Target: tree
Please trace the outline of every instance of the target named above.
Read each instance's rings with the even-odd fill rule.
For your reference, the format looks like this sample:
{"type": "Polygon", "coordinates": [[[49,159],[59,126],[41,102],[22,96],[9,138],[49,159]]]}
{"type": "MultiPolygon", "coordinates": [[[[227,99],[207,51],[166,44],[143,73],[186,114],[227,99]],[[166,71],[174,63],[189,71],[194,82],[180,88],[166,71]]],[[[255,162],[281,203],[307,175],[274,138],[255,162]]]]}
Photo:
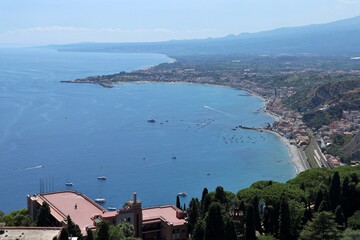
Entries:
{"type": "Polygon", "coordinates": [[[86,231],[87,233],[86,240],[94,240],[94,236],[92,231],[89,227],[86,231]]]}
{"type": "Polygon", "coordinates": [[[205,234],[205,222],[203,220],[199,220],[195,225],[191,239],[192,240],[204,240],[205,234]]]}
{"type": "Polygon", "coordinates": [[[343,227],[344,225],[345,220],[344,215],[342,209],[340,205],[339,204],[335,210],[335,221],[339,226],[343,227]]]}
{"type": "Polygon", "coordinates": [[[320,205],[318,209],[318,212],[322,212],[327,211],[329,210],[327,202],[324,200],[323,200],[320,205]]]}
{"type": "Polygon", "coordinates": [[[255,228],[255,224],[254,215],[253,206],[251,205],[250,204],[247,208],[246,212],[246,216],[245,223],[246,224],[245,229],[245,240],[254,240],[256,239],[255,228]]]}
{"type": "Polygon", "coordinates": [[[51,226],[51,222],[50,219],[51,218],[50,209],[49,205],[44,201],[39,210],[39,212],[37,218],[37,226],[41,226],[45,227],[47,226],[51,226]]]}
{"type": "Polygon", "coordinates": [[[201,206],[201,210],[203,210],[203,205],[205,198],[205,197],[208,193],[208,189],[206,188],[204,188],[202,194],[200,208],[201,206]]]}
{"type": "Polygon", "coordinates": [[[232,220],[228,219],[226,222],[225,229],[225,238],[223,239],[228,240],[236,240],[237,238],[236,232],[235,229],[234,222],[232,220]]]}
{"type": "Polygon", "coordinates": [[[289,206],[286,198],[283,196],[281,199],[280,207],[279,222],[279,239],[282,240],[287,240],[292,239],[292,237],[291,230],[292,230],[290,214],[289,206]]]}
{"type": "Polygon", "coordinates": [[[347,223],[348,223],[348,227],[349,227],[354,230],[360,230],[360,210],[356,211],[353,215],[354,216],[349,217],[347,223]]]}
{"type": "Polygon", "coordinates": [[[332,208],[333,212],[340,203],[341,190],[340,187],[340,177],[338,172],[335,172],[331,180],[329,195],[330,204],[331,210],[332,208]]]}
{"type": "Polygon", "coordinates": [[[179,195],[177,195],[176,200],[176,207],[180,209],[181,209],[181,207],[179,195]]]}
{"type": "Polygon", "coordinates": [[[206,194],[203,202],[202,211],[202,215],[204,218],[207,212],[208,212],[209,206],[210,206],[212,202],[212,198],[211,198],[210,194],[206,194]]]}
{"type": "Polygon", "coordinates": [[[223,188],[224,187],[218,186],[215,191],[215,200],[222,204],[222,205],[226,205],[227,201],[226,193],[223,188]]]}
{"type": "Polygon", "coordinates": [[[224,239],[224,226],[225,228],[224,220],[222,212],[222,207],[219,202],[215,202],[210,205],[208,212],[208,214],[205,221],[206,221],[205,236],[205,240],[215,240],[224,239]]]}
{"type": "Polygon", "coordinates": [[[338,227],[333,218],[333,214],[329,212],[321,212],[315,214],[313,220],[308,222],[305,226],[303,230],[300,235],[300,239],[303,240],[324,240],[322,239],[331,240],[336,240],[340,239],[338,227]]]}
{"type": "Polygon", "coordinates": [[[200,216],[199,203],[197,198],[192,198],[189,204],[188,213],[188,232],[191,234],[193,231],[195,227],[197,221],[200,216]]]}
{"type": "Polygon", "coordinates": [[[59,240],[68,240],[69,238],[69,236],[67,228],[62,228],[61,232],[60,233],[59,240]]]}
{"type": "Polygon", "coordinates": [[[261,233],[262,233],[261,223],[259,209],[259,201],[257,196],[255,196],[252,201],[254,215],[254,219],[255,229],[261,233]]]}
{"type": "Polygon", "coordinates": [[[74,223],[69,215],[67,217],[67,226],[68,224],[67,228],[69,235],[69,236],[74,237],[78,237],[79,240],[83,239],[83,236],[79,227],[79,226],[74,223]]]}
{"type": "Polygon", "coordinates": [[[319,190],[318,190],[315,201],[314,206],[314,211],[317,212],[319,207],[321,203],[324,199],[323,195],[323,191],[321,189],[319,190]]]}
{"type": "Polygon", "coordinates": [[[359,240],[360,238],[360,230],[355,230],[347,228],[343,233],[342,236],[341,240],[359,240]]]}
{"type": "Polygon", "coordinates": [[[109,240],[109,223],[107,221],[103,221],[99,223],[99,227],[97,235],[97,240],[109,240]]]}

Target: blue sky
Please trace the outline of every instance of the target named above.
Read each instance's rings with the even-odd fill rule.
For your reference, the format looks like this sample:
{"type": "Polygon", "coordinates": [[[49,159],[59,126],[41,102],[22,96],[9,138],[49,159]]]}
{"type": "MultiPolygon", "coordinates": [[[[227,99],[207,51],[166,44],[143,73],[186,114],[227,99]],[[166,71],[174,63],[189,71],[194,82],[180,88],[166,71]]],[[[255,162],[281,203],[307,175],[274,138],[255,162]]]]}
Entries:
{"type": "Polygon", "coordinates": [[[128,42],[161,41],[176,39],[188,39],[214,37],[218,37],[245,32],[254,32],[268,30],[281,27],[287,27],[329,22],[352,17],[360,15],[360,0],[0,0],[0,45],[13,44],[39,44],[89,42],[128,42]]]}

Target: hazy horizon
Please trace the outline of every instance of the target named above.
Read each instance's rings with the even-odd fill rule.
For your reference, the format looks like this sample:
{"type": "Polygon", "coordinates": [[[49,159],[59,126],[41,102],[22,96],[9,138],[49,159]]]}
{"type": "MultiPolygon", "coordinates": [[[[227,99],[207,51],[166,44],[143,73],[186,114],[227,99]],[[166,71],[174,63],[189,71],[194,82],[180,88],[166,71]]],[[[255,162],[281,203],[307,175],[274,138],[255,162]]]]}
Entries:
{"type": "Polygon", "coordinates": [[[289,1],[283,0],[261,0],[255,1],[245,0],[241,1],[229,0],[213,0],[203,1],[177,0],[171,1],[159,0],[150,2],[145,0],[86,0],[77,0],[71,1],[67,0],[59,2],[43,0],[26,1],[18,0],[5,0],[0,2],[0,7],[3,11],[0,18],[0,45],[4,46],[19,45],[32,45],[61,44],[87,42],[152,42],[187,39],[196,39],[222,37],[233,34],[264,31],[286,27],[292,27],[326,23],[357,16],[360,12],[360,0],[320,0],[316,1],[304,0],[289,1]]]}

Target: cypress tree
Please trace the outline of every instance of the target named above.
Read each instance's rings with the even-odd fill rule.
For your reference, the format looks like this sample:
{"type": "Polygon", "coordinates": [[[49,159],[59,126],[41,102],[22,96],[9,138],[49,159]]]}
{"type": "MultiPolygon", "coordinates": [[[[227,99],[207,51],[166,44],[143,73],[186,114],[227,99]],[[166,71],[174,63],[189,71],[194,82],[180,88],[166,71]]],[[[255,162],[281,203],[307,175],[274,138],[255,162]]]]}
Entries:
{"type": "Polygon", "coordinates": [[[207,212],[208,212],[209,206],[210,206],[212,202],[212,198],[211,198],[210,194],[206,194],[204,199],[202,211],[202,216],[205,217],[207,212]]]}
{"type": "Polygon", "coordinates": [[[225,192],[223,188],[224,187],[218,186],[215,191],[215,200],[222,204],[222,205],[226,205],[227,201],[226,193],[225,192]]]}
{"type": "Polygon", "coordinates": [[[50,217],[51,219],[50,209],[49,205],[44,201],[41,206],[39,210],[39,212],[37,218],[37,226],[48,227],[46,226],[51,226],[51,224],[50,217]]]}
{"type": "Polygon", "coordinates": [[[341,204],[345,218],[347,218],[350,216],[351,210],[351,199],[349,183],[349,178],[346,176],[343,182],[342,187],[342,191],[341,204]]]}
{"type": "Polygon", "coordinates": [[[291,229],[291,222],[289,206],[286,198],[283,196],[281,200],[280,206],[279,223],[279,239],[282,240],[287,240],[292,239],[291,229]]]}
{"type": "Polygon", "coordinates": [[[254,219],[255,229],[261,233],[262,233],[261,224],[259,209],[259,201],[257,196],[255,196],[252,201],[253,210],[254,214],[254,219]]]}
{"type": "Polygon", "coordinates": [[[324,200],[323,200],[320,205],[318,211],[318,212],[322,212],[327,211],[329,210],[327,202],[324,200]]]}
{"type": "Polygon", "coordinates": [[[83,239],[83,237],[80,229],[79,226],[74,223],[69,215],[67,217],[67,226],[68,224],[67,228],[69,235],[69,236],[74,237],[78,237],[79,240],[83,239]]]}
{"type": "Polygon", "coordinates": [[[199,217],[200,217],[199,204],[197,199],[193,198],[192,198],[189,204],[188,213],[188,232],[191,234],[193,231],[197,222],[199,217]]]}
{"type": "Polygon", "coordinates": [[[67,228],[62,228],[61,232],[60,233],[59,240],[68,240],[69,238],[69,236],[67,228]]]}
{"type": "Polygon", "coordinates": [[[215,202],[210,205],[206,219],[205,238],[205,240],[217,240],[224,239],[225,235],[224,234],[224,229],[225,225],[224,220],[222,213],[222,206],[217,202],[215,202]]]}
{"type": "Polygon", "coordinates": [[[245,226],[245,240],[254,240],[256,239],[255,226],[254,213],[252,204],[247,207],[246,213],[245,226]]]}
{"type": "Polygon", "coordinates": [[[199,220],[195,225],[191,239],[194,240],[204,240],[205,234],[205,224],[203,220],[199,220]]]}
{"type": "Polygon", "coordinates": [[[335,221],[339,226],[343,227],[344,225],[345,220],[344,215],[342,209],[340,205],[338,205],[338,206],[335,210],[335,221]]]}
{"type": "Polygon", "coordinates": [[[314,206],[314,211],[317,212],[319,207],[321,203],[324,199],[322,190],[320,190],[322,189],[318,190],[315,201],[314,206]]]}
{"type": "Polygon", "coordinates": [[[176,207],[180,209],[181,209],[181,207],[179,195],[177,195],[176,200],[176,207]]]}
{"type": "Polygon", "coordinates": [[[333,219],[333,215],[329,212],[318,212],[320,213],[316,213],[313,219],[307,223],[300,235],[300,239],[303,240],[338,240],[340,239],[339,234],[339,230],[337,229],[337,225],[333,219]]]}
{"type": "Polygon", "coordinates": [[[203,209],[203,205],[205,198],[205,197],[208,193],[208,189],[206,188],[204,188],[202,192],[201,202],[200,206],[202,210],[203,209]]]}
{"type": "Polygon", "coordinates": [[[340,187],[340,177],[338,172],[335,172],[332,178],[330,187],[329,196],[331,210],[333,210],[333,212],[340,203],[341,190],[340,187]]]}
{"type": "Polygon", "coordinates": [[[86,240],[94,240],[94,236],[92,230],[88,228],[86,231],[87,233],[86,240]]]}
{"type": "Polygon", "coordinates": [[[234,222],[232,220],[228,219],[226,222],[225,229],[225,238],[223,239],[228,240],[237,240],[237,237],[235,229],[234,222]]]}
{"type": "Polygon", "coordinates": [[[109,223],[107,221],[103,221],[101,222],[100,222],[97,236],[97,240],[109,240],[109,223]]]}

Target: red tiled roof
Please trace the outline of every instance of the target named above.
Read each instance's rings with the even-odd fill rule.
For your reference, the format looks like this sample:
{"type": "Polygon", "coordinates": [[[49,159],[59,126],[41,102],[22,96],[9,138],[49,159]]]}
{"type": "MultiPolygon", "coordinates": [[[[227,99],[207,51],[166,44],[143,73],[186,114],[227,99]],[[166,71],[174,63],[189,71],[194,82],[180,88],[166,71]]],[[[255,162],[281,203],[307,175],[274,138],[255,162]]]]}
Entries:
{"type": "Polygon", "coordinates": [[[164,221],[170,223],[168,224],[177,225],[181,225],[185,224],[186,221],[184,219],[180,219],[176,217],[176,215],[177,211],[181,211],[180,210],[173,206],[168,205],[170,206],[161,206],[157,207],[145,208],[142,211],[143,217],[143,221],[145,222],[152,221],[156,220],[160,218],[164,221]]]}
{"type": "Polygon", "coordinates": [[[69,214],[73,222],[79,226],[83,234],[86,234],[86,226],[93,226],[93,220],[90,218],[95,215],[99,215],[103,214],[106,210],[97,204],[87,197],[79,193],[71,191],[63,191],[65,192],[60,192],[38,195],[40,197],[36,200],[41,204],[45,200],[50,205],[51,213],[57,220],[64,221],[69,214]]]}

